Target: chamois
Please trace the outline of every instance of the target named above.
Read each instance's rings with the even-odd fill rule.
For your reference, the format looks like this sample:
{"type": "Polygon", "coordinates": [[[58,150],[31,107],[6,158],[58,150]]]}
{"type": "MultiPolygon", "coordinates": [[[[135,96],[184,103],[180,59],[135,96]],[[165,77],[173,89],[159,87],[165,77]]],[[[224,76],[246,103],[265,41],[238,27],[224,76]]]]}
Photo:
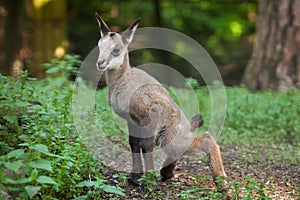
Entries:
{"type": "MultiPolygon", "coordinates": [[[[128,29],[121,33],[111,32],[109,28],[96,11],[96,18],[100,27],[101,38],[98,42],[99,54],[96,65],[98,71],[105,72],[105,76],[108,89],[107,100],[113,111],[126,120],[128,124],[129,136],[129,142],[132,154],[132,172],[128,181],[134,184],[138,184],[138,180],[144,173],[141,156],[141,152],[143,153],[145,168],[145,172],[154,169],[153,151],[156,144],[166,153],[167,157],[160,172],[164,181],[172,177],[174,168],[179,158],[185,154],[196,151],[202,151],[208,154],[214,181],[219,176],[226,178],[219,147],[211,134],[207,133],[194,136],[192,132],[202,124],[201,116],[197,115],[189,121],[179,107],[174,101],[164,87],[154,78],[142,70],[129,66],[128,45],[132,42],[134,34],[141,19],[136,20],[128,29]]],[[[226,186],[226,180],[223,178],[222,187],[226,186]]]]}

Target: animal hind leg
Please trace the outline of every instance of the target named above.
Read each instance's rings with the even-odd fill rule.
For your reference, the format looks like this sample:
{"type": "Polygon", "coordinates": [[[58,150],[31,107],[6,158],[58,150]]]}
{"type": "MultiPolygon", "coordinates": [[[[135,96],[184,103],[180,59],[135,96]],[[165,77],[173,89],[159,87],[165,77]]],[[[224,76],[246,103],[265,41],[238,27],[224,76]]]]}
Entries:
{"type": "MultiPolygon", "coordinates": [[[[217,178],[220,177],[226,178],[226,173],[225,173],[223,165],[220,151],[219,147],[216,142],[212,135],[208,133],[203,133],[205,134],[194,136],[192,144],[190,146],[186,152],[186,154],[189,153],[199,150],[203,151],[208,154],[209,158],[209,160],[212,172],[212,176],[215,181],[217,181],[217,178]]],[[[224,178],[221,182],[221,188],[223,189],[225,188],[227,183],[225,179],[224,178]]]]}
{"type": "Polygon", "coordinates": [[[174,175],[174,173],[173,172],[175,167],[177,163],[177,160],[175,160],[171,157],[167,157],[165,161],[163,166],[164,166],[160,171],[160,173],[162,177],[162,181],[165,181],[173,177],[174,175]]]}

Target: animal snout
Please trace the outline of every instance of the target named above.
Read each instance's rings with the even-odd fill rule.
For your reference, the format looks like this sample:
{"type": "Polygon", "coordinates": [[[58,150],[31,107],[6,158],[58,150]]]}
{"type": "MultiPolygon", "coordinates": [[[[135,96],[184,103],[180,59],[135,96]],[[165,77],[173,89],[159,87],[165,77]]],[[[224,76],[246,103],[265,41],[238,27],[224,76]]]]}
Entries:
{"type": "Polygon", "coordinates": [[[97,64],[97,69],[100,70],[104,70],[105,68],[105,66],[103,65],[105,62],[105,60],[103,59],[99,60],[98,59],[96,66],[97,64]]]}
{"type": "Polygon", "coordinates": [[[104,59],[102,60],[98,60],[97,63],[97,67],[99,68],[104,64],[105,60],[104,59]]]}

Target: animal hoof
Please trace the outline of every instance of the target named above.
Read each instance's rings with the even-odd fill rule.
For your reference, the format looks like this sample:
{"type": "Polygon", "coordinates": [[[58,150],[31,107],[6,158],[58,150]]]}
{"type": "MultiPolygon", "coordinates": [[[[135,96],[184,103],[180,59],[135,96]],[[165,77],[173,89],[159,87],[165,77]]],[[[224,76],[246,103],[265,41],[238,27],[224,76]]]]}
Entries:
{"type": "Polygon", "coordinates": [[[139,181],[138,181],[142,176],[142,174],[138,173],[131,173],[128,179],[128,182],[133,185],[135,186],[139,186],[139,181]]]}
{"type": "Polygon", "coordinates": [[[173,171],[174,170],[169,170],[166,168],[162,168],[160,172],[160,173],[162,177],[162,179],[160,180],[165,181],[173,177],[174,176],[173,171]]]}

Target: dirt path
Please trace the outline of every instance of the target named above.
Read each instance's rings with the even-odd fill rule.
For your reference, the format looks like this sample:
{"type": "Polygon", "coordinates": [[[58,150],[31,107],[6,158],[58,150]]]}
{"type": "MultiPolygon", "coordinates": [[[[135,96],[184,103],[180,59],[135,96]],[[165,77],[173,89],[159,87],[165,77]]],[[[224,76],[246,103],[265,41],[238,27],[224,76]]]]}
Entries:
{"type": "MultiPolygon", "coordinates": [[[[272,164],[272,160],[267,156],[261,156],[261,160],[252,159],[250,153],[244,149],[240,149],[235,146],[231,146],[222,149],[224,164],[228,178],[227,177],[228,182],[232,182],[236,181],[240,183],[240,195],[247,194],[247,188],[254,186],[259,188],[260,181],[264,187],[263,192],[273,199],[300,199],[299,192],[300,194],[300,168],[296,165],[272,164]],[[245,182],[251,182],[250,186],[245,182]],[[252,177],[248,179],[245,177],[252,177]]],[[[210,170],[208,166],[207,159],[198,159],[194,157],[185,157],[179,162],[175,171],[175,177],[165,182],[158,180],[156,186],[152,186],[153,191],[141,192],[141,189],[125,183],[119,177],[115,177],[112,175],[119,173],[115,171],[107,170],[104,173],[105,178],[109,180],[109,184],[118,185],[125,189],[127,197],[123,199],[180,199],[182,191],[186,191],[189,192],[195,186],[199,185],[206,190],[206,194],[210,191],[215,191],[214,184],[210,176],[210,170]]],[[[233,189],[229,189],[223,199],[232,199],[233,193],[234,193],[233,189]]],[[[195,191],[191,191],[192,195],[195,191]]]]}
{"type": "Polygon", "coordinates": [[[246,176],[250,176],[254,178],[258,182],[263,182],[266,186],[270,186],[268,194],[272,199],[299,199],[300,197],[295,195],[299,195],[300,183],[300,169],[298,165],[287,165],[283,163],[273,163],[271,156],[269,156],[264,152],[260,152],[261,154],[259,157],[262,159],[251,161],[250,157],[255,157],[258,155],[251,155],[250,150],[240,150],[236,147],[228,147],[223,150],[224,160],[224,164],[227,170],[228,180],[231,181],[235,180],[242,181],[246,176]],[[240,158],[244,156],[244,160],[240,158]],[[241,156],[242,151],[243,156],[241,156]]]}

